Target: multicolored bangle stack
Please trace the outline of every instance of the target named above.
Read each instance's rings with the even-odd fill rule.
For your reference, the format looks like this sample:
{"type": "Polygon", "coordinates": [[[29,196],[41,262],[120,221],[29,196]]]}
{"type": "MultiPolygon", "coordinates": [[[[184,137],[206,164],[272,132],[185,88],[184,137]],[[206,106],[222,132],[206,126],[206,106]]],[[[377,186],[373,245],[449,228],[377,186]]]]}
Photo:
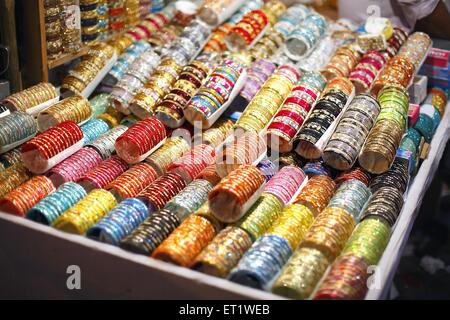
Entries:
{"type": "Polygon", "coordinates": [[[46,225],[51,225],[62,214],[73,206],[87,195],[86,191],[78,184],[72,182],[68,182],[63,184],[54,192],[44,198],[31,208],[26,214],[26,218],[46,225]]]}
{"type": "Polygon", "coordinates": [[[22,163],[18,163],[11,166],[0,172],[0,198],[11,191],[15,189],[25,182],[31,178],[31,175],[24,165],[22,163]]]}
{"type": "Polygon", "coordinates": [[[145,41],[140,40],[134,43],[129,47],[125,51],[119,58],[102,82],[103,84],[111,86],[116,85],[122,78],[126,73],[128,69],[137,58],[146,51],[150,49],[150,45],[145,41]]]}
{"type": "Polygon", "coordinates": [[[124,133],[128,130],[128,127],[122,125],[118,125],[102,135],[92,142],[86,145],[86,146],[95,150],[101,157],[104,160],[110,157],[115,151],[115,143],[118,138],[124,133]]]}
{"type": "Polygon", "coordinates": [[[325,272],[329,264],[331,264],[340,253],[351,234],[365,204],[369,198],[370,194],[368,187],[358,180],[348,180],[339,186],[336,193],[331,199],[326,209],[319,214],[306,235],[300,246],[294,255],[286,265],[278,278],[273,285],[272,290],[277,293],[288,297],[304,299],[310,296],[319,281],[325,272]],[[309,269],[315,265],[317,269],[309,269]],[[304,263],[308,260],[308,264],[304,263]]]}
{"type": "Polygon", "coordinates": [[[216,162],[216,169],[219,176],[223,178],[243,164],[254,164],[260,161],[267,151],[267,147],[264,139],[257,134],[252,132],[247,132],[238,138],[235,138],[224,146],[222,151],[217,154],[216,162]]]}
{"type": "Polygon", "coordinates": [[[254,97],[242,114],[236,123],[236,127],[244,130],[245,131],[252,131],[259,133],[264,130],[280,107],[291,91],[294,85],[298,80],[300,76],[296,70],[290,66],[285,65],[278,68],[276,72],[269,78],[254,97]]]}
{"type": "Polygon", "coordinates": [[[376,121],[366,140],[365,144],[358,158],[361,166],[370,173],[379,174],[384,172],[389,169],[395,157],[396,152],[406,128],[407,119],[407,115],[409,107],[409,99],[407,91],[401,87],[395,85],[386,86],[379,92],[378,99],[381,109],[376,121]]]}
{"type": "Polygon", "coordinates": [[[357,50],[355,46],[351,45],[346,45],[338,49],[329,62],[321,72],[328,79],[326,80],[331,80],[337,77],[348,77],[351,71],[356,67],[358,63],[361,58],[361,54],[357,50]]]}
{"type": "Polygon", "coordinates": [[[105,216],[100,220],[85,233],[90,238],[103,242],[118,246],[121,240],[131,233],[135,229],[148,217],[148,210],[144,203],[140,199],[128,198],[130,199],[125,199],[116,206],[105,216]]]}
{"type": "Polygon", "coordinates": [[[15,189],[4,195],[0,200],[0,210],[23,217],[33,206],[46,196],[55,191],[55,188],[51,181],[45,176],[36,176],[25,182],[15,189]]]}
{"type": "Polygon", "coordinates": [[[355,87],[356,95],[368,91],[379,72],[383,69],[387,62],[386,56],[377,51],[370,51],[365,53],[359,62],[357,66],[353,69],[349,75],[350,80],[351,80],[355,87]]]}
{"type": "Polygon", "coordinates": [[[329,81],[322,96],[318,101],[300,131],[296,139],[298,143],[296,150],[300,155],[308,159],[319,159],[322,155],[324,145],[319,147],[318,143],[326,133],[328,129],[332,126],[354,93],[354,87],[348,78],[334,78],[333,80],[329,81]]]}
{"type": "Polygon", "coordinates": [[[80,178],[78,182],[83,188],[89,192],[94,189],[105,189],[113,181],[122,174],[128,169],[128,164],[117,156],[113,156],[103,161],[93,169],[86,173],[84,176],[80,178]]]}
{"type": "Polygon", "coordinates": [[[205,61],[200,58],[194,61],[190,64],[184,67],[179,76],[177,81],[174,84],[170,93],[165,96],[161,103],[156,107],[155,114],[165,125],[171,128],[178,128],[184,123],[185,119],[183,112],[188,103],[202,85],[212,69],[212,63],[205,61]]]}
{"type": "Polygon", "coordinates": [[[288,8],[276,23],[274,24],[273,29],[283,34],[285,38],[288,38],[296,28],[297,26],[301,24],[304,19],[311,14],[311,9],[301,4],[294,4],[288,8]]]}
{"type": "Polygon", "coordinates": [[[188,185],[177,195],[165,205],[163,209],[150,215],[143,223],[128,236],[122,240],[120,246],[129,251],[142,254],[149,256],[153,253],[158,254],[155,250],[160,246],[165,239],[191,214],[200,208],[207,198],[208,194],[212,187],[206,180],[195,180],[188,185]]]}
{"type": "Polygon", "coordinates": [[[225,60],[215,68],[204,84],[191,99],[184,110],[184,114],[187,120],[192,124],[196,126],[201,124],[203,128],[209,128],[213,124],[208,121],[223,105],[227,103],[231,96],[231,94],[244,70],[242,65],[239,64],[230,60],[225,60]]]}
{"type": "Polygon", "coordinates": [[[126,198],[133,198],[143,190],[154,181],[158,178],[157,173],[154,168],[147,163],[138,163],[123,173],[106,186],[107,191],[108,190],[120,201],[126,198]]]}
{"type": "Polygon", "coordinates": [[[141,119],[154,115],[155,108],[164,96],[169,93],[181,70],[181,66],[173,59],[167,58],[162,60],[142,89],[141,88],[130,102],[129,111],[141,119]]]}
{"type": "Polygon", "coordinates": [[[85,234],[89,229],[91,227],[116,206],[116,201],[113,195],[108,191],[101,189],[94,189],[90,193],[72,207],[66,211],[54,221],[52,226],[55,228],[65,232],[77,234],[85,234]]]}
{"type": "Polygon", "coordinates": [[[266,59],[258,59],[248,68],[246,81],[240,93],[240,95],[249,102],[250,102],[270,76],[272,75],[276,68],[275,64],[270,61],[266,59]]]}
{"type": "Polygon", "coordinates": [[[348,170],[354,165],[367,137],[375,122],[380,112],[380,106],[376,100],[369,95],[364,94],[357,96],[353,99],[341,118],[335,130],[331,136],[323,152],[323,159],[326,164],[335,169],[340,170],[348,170]]]}
{"type": "Polygon", "coordinates": [[[319,73],[311,72],[304,72],[301,77],[298,84],[292,90],[280,109],[272,120],[267,130],[267,137],[268,145],[273,149],[277,148],[281,152],[290,152],[293,148],[293,142],[313,106],[320,95],[326,84],[325,80],[319,73]]]}
{"type": "Polygon", "coordinates": [[[21,111],[17,111],[10,114],[4,117],[0,118],[0,154],[4,153],[13,149],[23,143],[33,138],[36,134],[38,130],[37,122],[32,116],[25,112],[21,111]]]}
{"type": "Polygon", "coordinates": [[[297,66],[301,69],[306,71],[310,71],[319,72],[324,69],[326,65],[327,65],[336,49],[336,44],[334,40],[330,36],[326,36],[320,40],[317,46],[308,57],[304,58],[297,62],[297,66]]]}
{"type": "Polygon", "coordinates": [[[176,172],[182,176],[186,183],[190,183],[192,180],[197,179],[197,176],[207,167],[214,164],[215,158],[215,149],[209,145],[203,144],[192,147],[190,151],[185,153],[181,158],[177,159],[171,163],[168,167],[168,171],[176,172]]]}
{"type": "Polygon", "coordinates": [[[312,213],[306,206],[298,204],[292,204],[285,208],[269,230],[253,244],[251,248],[247,251],[228,277],[231,281],[257,288],[266,288],[271,281],[282,268],[292,254],[292,253],[302,240],[309,228],[313,224],[314,217],[312,213]]]}
{"type": "Polygon", "coordinates": [[[155,117],[151,117],[140,121],[133,125],[119,137],[117,139],[115,143],[115,148],[118,155],[129,164],[135,164],[143,160],[156,150],[154,149],[166,140],[167,134],[165,126],[160,120],[155,117]]]}
{"type": "Polygon", "coordinates": [[[148,157],[143,161],[153,167],[158,174],[159,175],[166,173],[167,169],[171,163],[183,156],[190,148],[189,142],[182,137],[169,137],[164,144],[148,157]]]}
{"type": "Polygon", "coordinates": [[[59,162],[67,158],[82,148],[83,140],[83,133],[80,127],[75,123],[70,121],[66,121],[48,129],[31,140],[22,145],[21,149],[23,162],[26,167],[33,173],[40,174],[46,172],[58,163],[48,161],[58,155],[60,157],[59,162]]]}
{"type": "Polygon", "coordinates": [[[245,214],[244,207],[255,192],[256,193],[262,187],[265,181],[264,177],[256,166],[252,165],[243,165],[233,171],[218,184],[209,194],[209,206],[212,213],[218,220],[228,223],[237,221],[245,214]]]}
{"type": "Polygon", "coordinates": [[[148,49],[141,54],[130,66],[127,70],[124,75],[113,88],[111,95],[111,101],[115,108],[125,114],[130,114],[129,104],[138,91],[142,89],[144,85],[150,78],[153,72],[160,62],[160,57],[155,53],[153,49],[148,49]]]}
{"type": "Polygon", "coordinates": [[[94,148],[88,147],[84,147],[78,151],[49,170],[47,175],[52,181],[55,186],[58,187],[64,183],[69,182],[76,182],[84,176],[88,172],[98,166],[103,160],[101,155],[94,148]]]}
{"type": "Polygon", "coordinates": [[[81,129],[83,133],[83,140],[85,145],[91,142],[92,142],[98,138],[103,134],[109,131],[109,127],[107,123],[103,120],[99,119],[92,119],[81,125],[81,129]]]}

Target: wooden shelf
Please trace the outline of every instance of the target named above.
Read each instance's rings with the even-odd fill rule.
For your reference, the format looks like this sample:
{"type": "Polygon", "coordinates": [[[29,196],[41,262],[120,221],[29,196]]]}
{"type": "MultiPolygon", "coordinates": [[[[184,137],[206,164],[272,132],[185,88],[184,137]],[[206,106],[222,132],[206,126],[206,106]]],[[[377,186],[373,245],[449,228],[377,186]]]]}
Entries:
{"type": "Polygon", "coordinates": [[[88,47],[84,45],[78,52],[74,53],[63,54],[60,56],[54,59],[48,59],[48,69],[50,70],[60,66],[64,64],[80,57],[84,55],[88,52],[88,47]]]}

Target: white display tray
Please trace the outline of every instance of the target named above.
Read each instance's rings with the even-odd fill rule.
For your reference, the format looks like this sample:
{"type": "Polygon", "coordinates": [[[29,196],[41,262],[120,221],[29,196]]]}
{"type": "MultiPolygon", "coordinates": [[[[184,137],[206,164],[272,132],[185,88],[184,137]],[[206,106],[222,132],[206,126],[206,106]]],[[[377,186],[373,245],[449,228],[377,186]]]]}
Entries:
{"type": "MultiPolygon", "coordinates": [[[[250,288],[188,269],[176,266],[144,256],[127,252],[119,248],[92,240],[82,236],[68,234],[19,217],[0,212],[0,262],[2,269],[0,276],[0,298],[63,298],[161,299],[282,299],[282,297],[263,291],[250,288]],[[69,290],[66,283],[69,276],[66,269],[72,265],[79,266],[81,275],[81,290],[69,290]]],[[[425,192],[430,184],[438,166],[450,134],[450,110],[444,117],[431,144],[430,152],[410,186],[404,207],[394,228],[390,241],[378,266],[380,279],[378,289],[371,289],[365,299],[382,299],[387,297],[393,278],[425,192]]]]}

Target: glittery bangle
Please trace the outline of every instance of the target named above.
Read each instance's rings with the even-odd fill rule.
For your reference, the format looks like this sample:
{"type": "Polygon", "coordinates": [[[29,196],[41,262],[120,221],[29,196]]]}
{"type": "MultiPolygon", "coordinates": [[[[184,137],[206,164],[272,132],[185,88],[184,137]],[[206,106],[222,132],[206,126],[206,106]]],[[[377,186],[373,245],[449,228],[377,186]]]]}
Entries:
{"type": "Polygon", "coordinates": [[[148,153],[166,138],[166,130],[162,122],[156,118],[152,117],[140,121],[133,125],[115,141],[115,147],[118,155],[128,163],[136,163],[140,161],[142,157],[148,153]]]}
{"type": "Polygon", "coordinates": [[[57,218],[87,195],[86,191],[78,184],[72,182],[68,182],[61,185],[57,190],[40,201],[28,211],[26,218],[46,225],[51,225],[57,218]]]}
{"type": "Polygon", "coordinates": [[[62,231],[69,232],[67,233],[83,234],[92,226],[112,209],[116,206],[116,201],[113,195],[108,191],[101,189],[95,189],[88,193],[89,194],[72,207],[66,211],[53,222],[53,227],[62,231]]]}
{"type": "Polygon", "coordinates": [[[148,209],[141,200],[129,198],[131,199],[125,199],[116,206],[105,216],[100,220],[85,233],[90,238],[103,242],[118,246],[121,240],[128,235],[140,225],[148,216],[148,209]]]}
{"type": "Polygon", "coordinates": [[[209,194],[209,203],[212,213],[220,220],[226,222],[233,222],[241,218],[244,213],[242,211],[242,207],[257,190],[261,187],[265,180],[260,171],[254,165],[243,165],[233,171],[218,184],[209,194]]]}
{"type": "Polygon", "coordinates": [[[252,243],[250,236],[244,231],[237,227],[229,226],[221,231],[203,250],[196,258],[192,266],[193,269],[204,273],[224,278],[238,262],[244,253],[251,247],[252,243]]]}
{"type": "Polygon", "coordinates": [[[88,192],[94,189],[102,189],[107,187],[109,183],[113,181],[127,170],[128,166],[122,159],[116,156],[112,156],[110,159],[104,160],[97,166],[93,169],[88,172],[82,177],[80,178],[79,182],[88,192]]]}
{"type": "Polygon", "coordinates": [[[23,183],[30,179],[31,175],[27,169],[26,169],[22,163],[18,163],[11,166],[0,172],[0,198],[18,187],[23,183]]]}
{"type": "Polygon", "coordinates": [[[0,200],[0,208],[5,212],[23,217],[27,212],[30,209],[38,202],[49,194],[55,190],[55,188],[50,180],[44,176],[35,176],[18,187],[5,195],[0,200]]]}

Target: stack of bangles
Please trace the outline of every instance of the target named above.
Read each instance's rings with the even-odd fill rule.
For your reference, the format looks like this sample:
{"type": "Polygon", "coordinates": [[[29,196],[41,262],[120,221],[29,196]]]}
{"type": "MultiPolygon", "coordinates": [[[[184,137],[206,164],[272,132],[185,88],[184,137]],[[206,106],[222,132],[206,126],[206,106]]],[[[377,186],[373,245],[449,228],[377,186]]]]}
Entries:
{"type": "Polygon", "coordinates": [[[222,151],[218,154],[215,162],[216,164],[216,169],[219,176],[224,177],[228,175],[232,171],[236,169],[241,165],[246,164],[253,164],[260,161],[263,156],[265,155],[267,148],[265,140],[255,133],[251,132],[247,132],[239,138],[235,138],[231,143],[225,145],[222,151]]]}
{"type": "Polygon", "coordinates": [[[56,156],[60,157],[59,161],[63,160],[82,148],[83,144],[83,134],[81,128],[75,123],[70,121],[66,121],[45,131],[31,140],[22,145],[21,150],[23,162],[26,167],[32,172],[38,174],[42,174],[57,164],[56,162],[48,161],[56,156]]]}
{"type": "Polygon", "coordinates": [[[409,99],[408,92],[401,87],[393,85],[386,86],[380,91],[377,99],[381,109],[374,125],[368,136],[358,159],[361,166],[370,173],[379,174],[387,171],[390,167],[394,159],[402,137],[405,131],[407,122],[407,117],[409,106],[409,99]]]}
{"type": "Polygon", "coordinates": [[[151,47],[138,56],[130,65],[116,85],[112,89],[111,97],[112,105],[118,110],[125,114],[129,114],[129,104],[135,95],[144,85],[149,79],[154,70],[160,62],[160,58],[151,47]]]}
{"type": "Polygon", "coordinates": [[[356,66],[361,58],[361,55],[353,45],[347,45],[339,48],[329,62],[321,72],[328,80],[332,80],[336,77],[348,77],[350,73],[356,66]]]}
{"type": "Polygon", "coordinates": [[[319,96],[324,88],[326,83],[323,77],[319,73],[311,72],[304,72],[301,77],[298,84],[294,87],[286,100],[271,122],[267,130],[267,144],[273,149],[277,147],[280,152],[290,152],[293,148],[293,141],[299,132],[305,120],[319,96]]]}
{"type": "Polygon", "coordinates": [[[115,148],[118,155],[128,163],[133,164],[137,163],[143,160],[156,150],[154,149],[163,142],[167,138],[166,128],[160,120],[154,117],[150,117],[138,122],[133,125],[119,137],[117,139],[115,143],[115,148]]]}
{"type": "Polygon", "coordinates": [[[203,128],[209,128],[210,124],[206,121],[228,101],[235,86],[243,71],[243,67],[239,64],[230,60],[225,60],[215,68],[205,83],[192,98],[189,102],[184,111],[184,114],[187,120],[192,124],[197,126],[201,124],[203,128]]]}
{"type": "Polygon", "coordinates": [[[354,165],[366,139],[375,122],[380,111],[380,107],[377,101],[369,95],[364,94],[357,96],[353,99],[341,118],[335,130],[328,141],[323,153],[323,159],[326,164],[338,170],[348,170],[354,165]]]}
{"type": "Polygon", "coordinates": [[[243,212],[243,207],[254,193],[261,189],[265,181],[264,177],[256,166],[250,165],[243,165],[233,171],[220,182],[209,194],[209,207],[214,216],[221,221],[229,223],[239,220],[245,212],[243,212]]]}
{"type": "Polygon", "coordinates": [[[73,69],[69,73],[69,75],[64,78],[61,87],[63,93],[65,91],[81,95],[86,88],[94,79],[108,62],[111,60],[115,53],[113,47],[104,43],[98,43],[97,45],[91,46],[89,52],[84,56],[82,61],[73,69]]]}
{"type": "Polygon", "coordinates": [[[71,121],[80,124],[84,122],[90,118],[92,114],[92,109],[88,100],[80,95],[75,95],[65,99],[54,105],[44,111],[40,112],[37,118],[39,130],[42,132],[56,125],[65,121],[71,121]]]}
{"type": "Polygon", "coordinates": [[[250,102],[270,76],[272,75],[276,68],[275,64],[270,61],[266,59],[258,59],[249,67],[247,73],[247,77],[244,86],[241,91],[239,95],[249,102],[250,102]]]}
{"type": "Polygon", "coordinates": [[[51,83],[43,82],[36,85],[11,95],[1,101],[1,105],[2,104],[12,111],[26,111],[46,102],[54,99],[58,97],[58,94],[56,89],[51,83]]]}
{"type": "Polygon", "coordinates": [[[308,159],[317,159],[321,157],[323,149],[316,144],[331,126],[338,117],[351,97],[354,93],[354,85],[346,78],[334,78],[333,80],[329,81],[321,98],[319,99],[311,113],[301,129],[296,139],[298,143],[296,150],[300,155],[308,159]]]}
{"type": "Polygon", "coordinates": [[[291,34],[288,38],[286,42],[285,51],[286,55],[293,60],[297,61],[306,56],[313,50],[318,43],[320,39],[325,33],[327,26],[325,18],[319,14],[311,12],[291,34]]]}
{"type": "Polygon", "coordinates": [[[150,45],[145,41],[136,41],[122,53],[115,64],[114,64],[112,68],[102,81],[103,84],[112,86],[117,84],[117,83],[125,74],[128,69],[131,65],[141,54],[150,49],[150,45]]]}
{"type": "Polygon", "coordinates": [[[247,46],[251,45],[254,40],[259,36],[269,23],[268,18],[265,13],[261,10],[253,10],[245,15],[241,21],[235,26],[231,29],[229,33],[225,37],[225,42],[228,48],[233,51],[245,49],[247,46]]]}
{"type": "Polygon", "coordinates": [[[351,80],[355,87],[356,94],[367,92],[380,71],[383,69],[387,62],[387,60],[384,55],[377,51],[370,51],[365,53],[360,61],[356,67],[352,71],[349,76],[351,80]]]}
{"type": "Polygon", "coordinates": [[[178,128],[184,123],[185,119],[183,112],[188,103],[203,83],[209,74],[212,66],[208,61],[203,62],[203,59],[199,58],[183,68],[178,78],[169,94],[165,96],[161,103],[156,107],[155,114],[165,125],[171,128],[178,128]]]}
{"type": "Polygon", "coordinates": [[[300,75],[294,68],[288,65],[285,65],[278,68],[275,72],[264,84],[248,105],[236,123],[236,127],[244,130],[245,131],[251,131],[259,133],[263,131],[268,125],[270,121],[288,96],[294,85],[299,79],[300,75]]]}

